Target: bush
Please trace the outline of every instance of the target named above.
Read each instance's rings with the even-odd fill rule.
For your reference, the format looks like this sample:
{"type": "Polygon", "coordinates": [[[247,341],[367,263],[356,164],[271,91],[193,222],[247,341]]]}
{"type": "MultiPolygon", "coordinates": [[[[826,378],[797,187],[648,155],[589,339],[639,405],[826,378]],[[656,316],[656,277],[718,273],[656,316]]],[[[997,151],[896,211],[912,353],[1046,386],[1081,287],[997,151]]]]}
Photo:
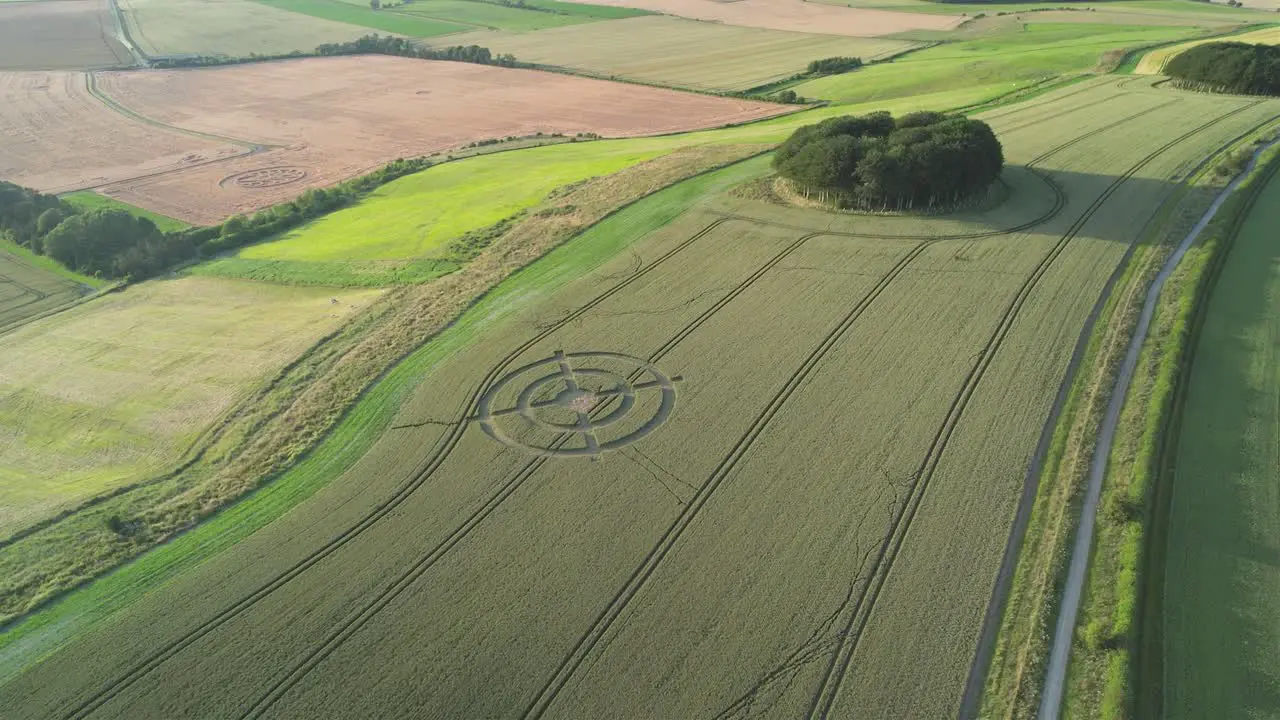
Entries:
{"type": "Polygon", "coordinates": [[[896,120],[885,111],[868,115],[838,117],[800,128],[775,151],[774,168],[801,193],[841,207],[887,210],[935,209],[964,203],[984,194],[1003,169],[1002,147],[987,124],[961,116],[936,113],[911,113],[896,120]]]}
{"type": "Polygon", "coordinates": [[[858,57],[830,57],[810,62],[806,71],[808,75],[829,75],[843,73],[861,67],[864,62],[858,57]]]}
{"type": "Polygon", "coordinates": [[[1233,94],[1274,95],[1280,94],[1280,47],[1233,42],[1223,42],[1199,45],[1177,55],[1165,65],[1164,73],[1172,77],[1174,86],[1183,88],[1233,94]]]}

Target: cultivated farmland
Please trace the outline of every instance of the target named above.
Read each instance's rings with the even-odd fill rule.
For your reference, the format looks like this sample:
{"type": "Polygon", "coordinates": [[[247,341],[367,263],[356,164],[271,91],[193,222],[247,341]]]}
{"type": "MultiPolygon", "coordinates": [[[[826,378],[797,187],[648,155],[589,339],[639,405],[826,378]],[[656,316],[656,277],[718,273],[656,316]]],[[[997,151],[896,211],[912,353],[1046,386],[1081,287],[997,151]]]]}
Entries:
{"type": "Polygon", "coordinates": [[[0,2],[0,70],[83,69],[131,65],[134,59],[115,36],[107,0],[53,0],[41,2],[0,2]]]}
{"type": "MultiPolygon", "coordinates": [[[[280,520],[135,603],[115,619],[0,688],[0,704],[15,717],[314,717],[319,715],[465,717],[938,717],[955,715],[1032,452],[1084,321],[1111,272],[1180,177],[1207,154],[1276,115],[1280,103],[1167,92],[1108,82],[1070,90],[988,116],[1005,144],[1009,200],[988,210],[928,218],[837,215],[774,205],[738,191],[683,196],[678,185],[627,208],[521,274],[387,377],[405,395],[391,418],[357,407],[333,442],[348,445],[363,423],[379,437],[361,458],[336,463],[344,474],[280,520]],[[612,260],[580,263],[600,246],[611,248],[612,260]],[[547,274],[574,280],[548,287],[547,274]]],[[[731,184],[766,174],[767,157],[690,182],[731,184]]],[[[293,476],[285,475],[271,489],[288,493],[293,476]]]]}
{"type": "Polygon", "coordinates": [[[1007,83],[1010,88],[1056,77],[1064,73],[1088,71],[1098,65],[1104,53],[1187,37],[1193,29],[1184,27],[1144,27],[1099,25],[1083,23],[1039,23],[1033,22],[1000,29],[991,35],[921,50],[886,64],[863,68],[853,73],[820,78],[797,85],[794,89],[801,95],[842,102],[852,102],[889,98],[964,86],[1007,83]]]}
{"type": "Polygon", "coordinates": [[[736,0],[732,2],[704,2],[700,0],[600,0],[594,4],[637,8],[674,16],[739,26],[856,37],[872,37],[916,30],[949,30],[959,25],[963,18],[940,15],[930,15],[881,10],[829,6],[800,0],[736,0]]]}
{"type": "Polygon", "coordinates": [[[1193,360],[1173,465],[1164,481],[1172,483],[1166,548],[1155,560],[1164,564],[1163,637],[1164,670],[1161,685],[1164,718],[1273,717],[1280,713],[1280,633],[1280,506],[1277,502],[1277,479],[1280,475],[1280,355],[1280,258],[1274,238],[1280,218],[1280,184],[1273,179],[1261,193],[1235,239],[1208,303],[1193,360]]]}
{"type": "Polygon", "coordinates": [[[248,0],[118,0],[130,36],[143,52],[152,56],[182,55],[186,54],[244,56],[255,52],[261,54],[283,54],[296,50],[310,52],[323,43],[345,42],[369,33],[369,28],[299,14],[248,0]]]}
{"type": "Polygon", "coordinates": [[[6,335],[0,349],[0,493],[7,499],[0,515],[0,538],[88,498],[170,467],[218,416],[326,333],[337,327],[378,296],[378,291],[338,291],[279,287],[205,278],[153,281],[27,325],[6,335]]]}
{"type": "Polygon", "coordinates": [[[681,131],[766,117],[788,111],[787,106],[616,84],[558,74],[452,62],[433,62],[383,56],[308,59],[207,69],[100,74],[98,87],[115,102],[150,119],[184,129],[230,136],[272,147],[252,156],[104,187],[103,193],[141,207],[193,223],[215,223],[234,213],[255,210],[297,196],[307,188],[328,185],[372,169],[398,157],[424,155],[483,139],[551,133],[627,136],[681,131]]]}
{"type": "Polygon", "coordinates": [[[33,318],[73,302],[102,284],[88,278],[83,278],[61,268],[54,263],[0,239],[0,334],[33,318]]]}
{"type": "Polygon", "coordinates": [[[478,32],[438,39],[435,45],[478,44],[498,52],[511,53],[523,61],[563,67],[587,73],[697,89],[744,90],[782,79],[803,71],[810,61],[833,56],[856,56],[868,61],[899,53],[919,45],[910,41],[841,37],[699,22],[670,17],[652,16],[528,33],[478,32]]]}
{"type": "Polygon", "coordinates": [[[1280,27],[1274,27],[1222,38],[1213,38],[1189,42],[1155,49],[1143,56],[1136,66],[1134,72],[1138,74],[1159,74],[1163,69],[1166,63],[1178,54],[1197,46],[1212,42],[1222,42],[1226,41],[1268,45],[1280,44],[1280,27]]]}
{"type": "Polygon", "coordinates": [[[64,192],[163,172],[247,153],[247,146],[176,132],[146,123],[114,111],[91,94],[88,75],[74,72],[0,72],[0,156],[0,178],[46,192],[64,192]]]}

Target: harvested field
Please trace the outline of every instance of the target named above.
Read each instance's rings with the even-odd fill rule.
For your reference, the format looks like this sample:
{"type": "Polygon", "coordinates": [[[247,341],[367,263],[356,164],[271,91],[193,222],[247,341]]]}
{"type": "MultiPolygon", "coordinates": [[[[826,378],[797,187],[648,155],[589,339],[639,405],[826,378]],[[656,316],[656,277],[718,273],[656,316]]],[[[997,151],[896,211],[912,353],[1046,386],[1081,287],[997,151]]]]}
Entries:
{"type": "Polygon", "coordinates": [[[450,62],[433,62],[383,56],[308,59],[206,69],[101,74],[99,87],[115,101],[148,118],[190,130],[220,134],[277,147],[252,156],[103,188],[105,194],[165,215],[198,224],[215,223],[232,214],[254,210],[295,197],[308,188],[329,185],[401,157],[424,155],[483,139],[557,132],[628,136],[689,130],[765,117],[789,111],[786,106],[618,84],[557,74],[450,62]]]}
{"type": "Polygon", "coordinates": [[[498,52],[511,53],[523,61],[563,67],[587,73],[704,90],[743,90],[780,80],[803,71],[810,61],[833,56],[856,56],[868,61],[899,53],[919,45],[911,41],[838,37],[699,22],[664,16],[652,16],[526,33],[482,32],[440,38],[434,45],[477,44],[498,52]]]}
{"type": "Polygon", "coordinates": [[[0,349],[0,493],[6,498],[0,517],[0,539],[69,505],[172,466],[198,435],[235,401],[378,296],[380,292],[290,288],[208,278],[150,281],[8,333],[0,349]]]}
{"type": "MultiPolygon", "coordinates": [[[[179,716],[254,717],[849,717],[928,718],[955,716],[1031,456],[1081,329],[1106,280],[1180,177],[1210,151],[1276,115],[1280,102],[1125,89],[1110,81],[987,114],[1005,144],[1010,201],[985,211],[927,218],[834,215],[772,204],[716,189],[765,174],[768,158],[755,159],[649,197],[597,225],[509,282],[389,375],[378,408],[356,406],[332,441],[317,449],[335,480],[266,528],[137,601],[112,620],[0,687],[0,702],[15,718],[179,716]],[[335,459],[364,427],[372,434],[361,458],[335,459]],[[1106,112],[1072,111],[1105,100],[1106,112]]],[[[296,476],[289,472],[270,488],[285,493],[296,476]]]]}
{"type": "Polygon", "coordinates": [[[369,33],[369,28],[304,15],[247,0],[117,0],[131,37],[144,53],[153,56],[180,55],[184,54],[245,56],[255,52],[259,54],[282,54],[297,50],[310,52],[322,43],[345,42],[369,33]]]}
{"type": "Polygon", "coordinates": [[[637,8],[674,16],[739,26],[856,37],[872,37],[916,30],[948,30],[958,26],[963,19],[958,17],[832,6],[798,0],[736,0],[732,2],[706,2],[702,0],[599,0],[596,4],[637,8]]]}
{"type": "Polygon", "coordinates": [[[116,38],[107,0],[49,0],[40,2],[0,2],[0,70],[46,70],[102,68],[132,65],[134,61],[130,53],[116,38]]]}
{"type": "Polygon", "coordinates": [[[86,74],[73,72],[0,72],[0,178],[46,192],[64,192],[181,168],[207,161],[232,157],[247,152],[247,147],[172,131],[132,119],[110,109],[88,91],[86,74]]]}

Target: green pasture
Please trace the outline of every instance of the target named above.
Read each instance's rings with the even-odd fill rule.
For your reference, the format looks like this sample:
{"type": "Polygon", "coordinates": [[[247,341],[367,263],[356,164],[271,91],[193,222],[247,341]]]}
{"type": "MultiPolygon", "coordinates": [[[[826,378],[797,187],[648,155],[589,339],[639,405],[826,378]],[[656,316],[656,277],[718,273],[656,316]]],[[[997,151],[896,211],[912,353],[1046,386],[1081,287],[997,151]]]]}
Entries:
{"type": "Polygon", "coordinates": [[[367,5],[354,5],[338,0],[251,0],[277,9],[319,18],[411,37],[430,37],[469,30],[469,26],[427,17],[419,17],[388,11],[375,11],[367,5]]]}
{"type": "Polygon", "coordinates": [[[863,68],[852,72],[801,83],[793,88],[799,95],[839,102],[863,102],[967,86],[1000,83],[1031,83],[1055,76],[1093,69],[1105,52],[1175,40],[1188,36],[1193,30],[1179,27],[1138,27],[1083,24],[1037,24],[1030,21],[1019,29],[988,37],[947,44],[914,52],[891,62],[863,68]]]}
{"type": "Polygon", "coordinates": [[[0,351],[0,492],[7,500],[0,515],[0,537],[101,492],[142,479],[169,466],[234,401],[377,296],[379,291],[335,291],[285,287],[201,278],[149,281],[7,333],[0,351]]]}
{"type": "Polygon", "coordinates": [[[79,274],[65,268],[55,261],[0,237],[0,332],[6,331],[43,314],[73,302],[91,291],[107,286],[106,282],[79,274]]]}
{"type": "Polygon", "coordinates": [[[411,3],[393,8],[390,12],[408,16],[423,17],[455,23],[508,31],[523,32],[591,22],[595,19],[586,15],[572,15],[523,9],[469,0],[416,0],[411,3]]]}
{"type": "Polygon", "coordinates": [[[82,211],[105,209],[123,210],[137,217],[149,219],[163,232],[172,232],[188,228],[190,225],[179,220],[155,213],[91,191],[77,191],[60,197],[82,211]]]}
{"type": "Polygon", "coordinates": [[[1280,345],[1280,250],[1275,241],[1280,221],[1280,181],[1272,179],[1262,192],[1236,237],[1210,297],[1196,347],[1170,481],[1173,486],[1164,561],[1164,717],[1175,720],[1235,717],[1263,718],[1280,716],[1280,555],[1280,345]]]}

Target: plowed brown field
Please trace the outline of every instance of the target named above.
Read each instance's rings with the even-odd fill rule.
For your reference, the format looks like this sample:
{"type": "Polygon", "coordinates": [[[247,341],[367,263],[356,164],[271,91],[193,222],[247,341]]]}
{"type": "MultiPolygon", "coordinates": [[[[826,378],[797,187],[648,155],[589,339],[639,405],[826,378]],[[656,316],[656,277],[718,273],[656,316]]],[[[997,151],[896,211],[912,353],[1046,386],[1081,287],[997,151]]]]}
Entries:
{"type": "Polygon", "coordinates": [[[215,223],[234,213],[259,209],[294,197],[307,188],[325,186],[372,169],[394,159],[449,149],[477,140],[539,133],[589,133],[619,137],[682,131],[756,119],[786,112],[784,106],[607,82],[550,73],[450,62],[431,62],[384,56],[362,56],[263,63],[210,69],[103,73],[98,76],[102,92],[129,110],[159,122],[194,131],[219,134],[274,147],[265,152],[106,187],[104,192],[136,205],[194,223],[215,223]]]}
{"type": "Polygon", "coordinates": [[[132,119],[110,109],[88,91],[84,72],[0,72],[0,178],[47,192],[62,192],[162,172],[248,152],[245,147],[180,133],[132,119]]]}
{"type": "Polygon", "coordinates": [[[114,36],[107,0],[51,0],[44,2],[0,2],[0,69],[85,69],[128,65],[133,62],[130,53],[114,36]]]}
{"type": "Polygon", "coordinates": [[[708,2],[704,0],[590,0],[590,3],[644,9],[670,15],[741,26],[858,37],[872,37],[914,30],[948,30],[958,26],[964,18],[952,15],[914,13],[836,6],[797,0],[733,0],[729,2],[708,2]]]}

